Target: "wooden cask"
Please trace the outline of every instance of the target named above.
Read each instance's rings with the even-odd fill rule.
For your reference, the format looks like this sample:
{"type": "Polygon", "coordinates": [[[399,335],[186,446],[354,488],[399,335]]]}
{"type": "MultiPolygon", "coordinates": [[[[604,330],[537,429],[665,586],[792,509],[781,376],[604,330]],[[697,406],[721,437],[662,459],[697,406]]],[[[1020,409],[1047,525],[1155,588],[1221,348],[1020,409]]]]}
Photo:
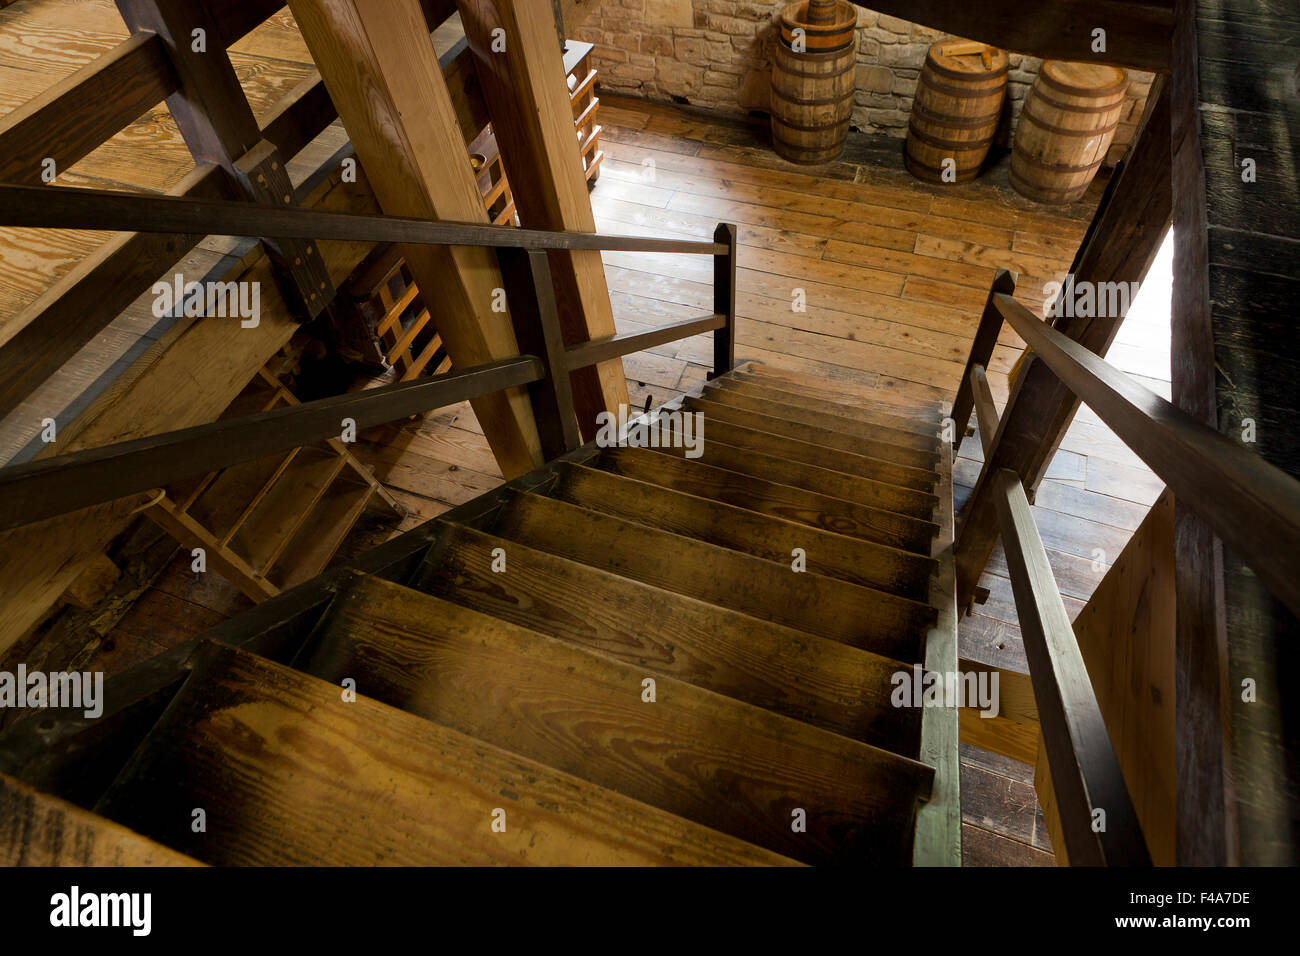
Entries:
{"type": "Polygon", "coordinates": [[[1081,199],[1106,156],[1123,110],[1128,78],[1123,70],[1109,66],[1048,60],[1043,63],[1026,100],[1015,132],[1011,170],[1011,183],[1022,195],[1040,202],[1060,204],[1081,199]]]}
{"type": "Polygon", "coordinates": [[[948,39],[932,45],[919,78],[909,123],[905,151],[905,166],[917,178],[931,182],[969,182],[977,176],[989,150],[1000,119],[1007,83],[1008,57],[1004,51],[984,45],[948,39]],[[953,178],[943,178],[945,160],[952,160],[953,178]]]}
{"type": "Polygon", "coordinates": [[[803,51],[828,51],[837,50],[856,41],[857,7],[845,0],[798,0],[783,7],[778,16],[781,43],[792,50],[798,47],[797,40],[801,41],[803,51]]]}
{"type": "Polygon", "coordinates": [[[813,166],[833,161],[842,153],[850,122],[856,78],[856,8],[839,0],[832,20],[826,4],[813,0],[802,0],[786,7],[781,13],[782,41],[777,43],[771,75],[770,108],[774,150],[788,161],[813,166]],[[808,45],[802,51],[794,48],[789,40],[798,38],[808,45]],[[808,23],[807,16],[819,17],[822,22],[808,23]],[[793,34],[795,28],[806,30],[804,35],[793,34]]]}

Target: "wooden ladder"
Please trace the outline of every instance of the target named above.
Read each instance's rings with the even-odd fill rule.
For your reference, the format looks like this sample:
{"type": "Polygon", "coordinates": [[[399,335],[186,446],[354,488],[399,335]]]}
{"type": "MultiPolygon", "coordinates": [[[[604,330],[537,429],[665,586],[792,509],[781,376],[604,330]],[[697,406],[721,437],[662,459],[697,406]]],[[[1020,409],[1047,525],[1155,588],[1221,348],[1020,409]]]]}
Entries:
{"type": "MultiPolygon", "coordinates": [[[[943,673],[957,670],[950,448],[941,439],[938,405],[896,405],[843,385],[748,366],[717,378],[631,428],[617,448],[588,444],[218,628],[110,683],[92,757],[76,745],[76,723],[47,728],[37,743],[0,737],[0,798],[54,816],[46,803],[17,799],[31,789],[81,806],[66,825],[103,828],[106,843],[125,841],[132,856],[162,859],[170,852],[210,864],[960,864],[956,708],[894,706],[893,688],[919,665],[943,673]],[[697,456],[682,416],[701,413],[706,430],[697,456]],[[194,807],[207,808],[206,832],[190,827],[194,807]]],[[[53,850],[0,842],[0,861],[53,850]]]]}

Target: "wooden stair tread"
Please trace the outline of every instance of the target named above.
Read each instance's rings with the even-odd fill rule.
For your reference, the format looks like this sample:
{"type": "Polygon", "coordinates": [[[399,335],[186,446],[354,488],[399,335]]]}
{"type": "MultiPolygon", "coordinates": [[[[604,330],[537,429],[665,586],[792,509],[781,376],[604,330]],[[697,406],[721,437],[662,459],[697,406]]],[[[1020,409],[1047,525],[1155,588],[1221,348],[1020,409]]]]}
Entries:
{"type": "Polygon", "coordinates": [[[363,579],[336,601],[307,669],[333,683],[351,675],[367,695],[688,819],[811,864],[848,859],[865,862],[896,862],[911,849],[910,829],[918,798],[927,798],[933,771],[925,765],[665,676],[657,678],[654,703],[642,699],[646,671],[441,600],[373,579],[363,579]],[[807,811],[807,833],[794,832],[790,824],[795,807],[807,811]]]}
{"type": "Polygon", "coordinates": [[[193,657],[193,673],[100,802],[97,810],[215,865],[449,865],[464,864],[601,865],[673,863],[717,864],[783,864],[789,860],[359,694],[355,701],[344,702],[338,686],[233,648],[204,641],[193,657]],[[206,832],[193,833],[190,814],[196,806],[206,810],[206,832]],[[506,832],[492,832],[492,813],[497,807],[506,810],[506,832]]]}
{"type": "Polygon", "coordinates": [[[115,822],[62,799],[39,791],[9,775],[0,772],[0,866],[12,867],[25,866],[49,867],[68,866],[113,867],[122,866],[200,866],[200,862],[164,846],[115,822]]]}
{"type": "Polygon", "coordinates": [[[463,526],[449,525],[430,552],[412,585],[425,592],[649,670],[651,674],[663,674],[907,756],[914,756],[919,737],[919,714],[892,706],[890,677],[898,671],[899,661],[719,606],[463,526]],[[493,572],[494,549],[506,548],[508,573],[493,572]]]}
{"type": "Polygon", "coordinates": [[[378,487],[345,474],[339,474],[318,499],[311,513],[282,553],[271,575],[280,588],[288,589],[315,576],[325,569],[353,528],[370,501],[378,494],[378,487]]]}
{"type": "Polygon", "coordinates": [[[921,419],[938,421],[942,416],[944,406],[939,402],[910,398],[900,401],[903,397],[876,386],[862,385],[840,380],[827,379],[751,362],[740,366],[731,374],[739,380],[756,380],[760,382],[793,384],[830,400],[864,401],[879,410],[921,419]]]}
{"type": "Polygon", "coordinates": [[[729,380],[724,377],[704,384],[701,398],[744,410],[860,438],[877,440],[892,446],[910,448],[931,453],[927,467],[933,468],[933,455],[939,443],[938,425],[915,424],[909,419],[835,406],[783,392],[770,391],[759,393],[746,384],[729,380]]]}
{"type": "Polygon", "coordinates": [[[820,530],[705,498],[692,496],[602,470],[565,462],[560,465],[560,481],[546,493],[569,503],[771,561],[789,562],[796,547],[804,550],[810,572],[924,601],[928,597],[929,579],[937,563],[933,558],[820,530]]]}
{"type": "Polygon", "coordinates": [[[253,506],[229,541],[229,546],[253,567],[264,573],[269,570],[309,516],[318,501],[346,464],[346,460],[332,451],[323,451],[317,448],[304,447],[280,473],[253,506]]]}
{"type": "MultiPolygon", "coordinates": [[[[702,442],[700,457],[689,460],[795,487],[909,517],[930,521],[939,500],[931,493],[892,485],[888,483],[731,444],[713,436],[702,442]]],[[[685,458],[685,450],[662,442],[655,452],[685,458]]]]}
{"type": "Polygon", "coordinates": [[[846,395],[829,396],[826,392],[815,391],[795,382],[762,378],[742,372],[733,372],[710,381],[709,383],[739,393],[788,405],[803,407],[864,422],[882,424],[895,429],[929,436],[937,433],[942,424],[938,412],[919,411],[902,406],[846,395]]]}
{"type": "Polygon", "coordinates": [[[714,432],[721,430],[724,436],[731,435],[742,429],[763,434],[768,444],[784,457],[795,457],[790,450],[799,448],[799,459],[818,465],[874,478],[904,487],[928,490],[934,485],[937,452],[898,447],[884,442],[858,438],[833,431],[690,396],[681,402],[684,409],[703,412],[707,429],[714,432]]]}
{"type": "Polygon", "coordinates": [[[722,502],[812,527],[927,555],[938,526],[932,522],[830,496],[802,488],[730,470],[696,459],[659,454],[654,450],[630,447],[616,447],[603,450],[600,455],[583,463],[630,478],[659,485],[677,491],[722,502]]]}
{"type": "Polygon", "coordinates": [[[779,564],[608,516],[536,494],[512,492],[489,530],[495,535],[759,617],[876,652],[909,663],[920,659],[922,635],[934,620],[934,609],[927,604],[808,572],[793,572],[790,563],[779,564]]]}

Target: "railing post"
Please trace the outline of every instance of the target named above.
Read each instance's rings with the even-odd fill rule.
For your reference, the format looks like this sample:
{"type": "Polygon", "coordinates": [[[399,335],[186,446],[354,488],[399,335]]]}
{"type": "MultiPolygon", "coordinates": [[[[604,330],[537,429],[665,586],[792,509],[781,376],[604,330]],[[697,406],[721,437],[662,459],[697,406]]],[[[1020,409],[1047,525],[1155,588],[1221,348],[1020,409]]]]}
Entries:
{"type": "Polygon", "coordinates": [[[955,451],[959,447],[965,435],[972,409],[971,374],[975,365],[987,368],[1000,333],[1003,322],[1001,314],[995,306],[994,299],[997,293],[1014,294],[1016,279],[1013,273],[1000,268],[995,276],[986,301],[952,408],[951,418],[954,423],[953,447],[955,451]]]}
{"type": "Polygon", "coordinates": [[[559,321],[549,260],[546,251],[499,247],[497,253],[505,285],[508,307],[521,353],[537,355],[545,368],[545,377],[527,386],[544,458],[549,461],[581,446],[564,343],[559,321]]]}
{"type": "Polygon", "coordinates": [[[737,227],[730,223],[720,223],[715,230],[714,241],[727,246],[727,251],[714,254],[714,313],[724,317],[725,324],[714,332],[714,368],[708,377],[712,379],[731,371],[735,364],[735,328],[737,227]]]}

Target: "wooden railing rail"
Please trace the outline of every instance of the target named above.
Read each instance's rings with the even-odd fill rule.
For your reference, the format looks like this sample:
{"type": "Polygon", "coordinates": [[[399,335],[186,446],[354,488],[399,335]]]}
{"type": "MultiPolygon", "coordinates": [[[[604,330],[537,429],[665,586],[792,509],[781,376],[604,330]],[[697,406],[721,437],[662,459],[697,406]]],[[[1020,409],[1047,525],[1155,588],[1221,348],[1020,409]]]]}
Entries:
{"type": "Polygon", "coordinates": [[[534,250],[599,250],[714,255],[731,251],[726,243],[607,235],[586,232],[535,230],[504,226],[334,212],[288,206],[274,206],[229,200],[205,200],[70,187],[0,185],[0,225],[9,226],[259,237],[266,239],[300,239],[480,246],[534,250]]]}
{"type": "Polygon", "coordinates": [[[527,355],[428,378],[374,388],[141,438],[83,450],[0,469],[0,531],[217,470],[298,447],[339,438],[349,418],[356,432],[505,389],[537,382],[545,373],[539,358],[527,355]]]}
{"type": "Polygon", "coordinates": [[[1300,482],[1218,431],[1209,428],[1042,321],[1009,296],[999,293],[994,298],[999,312],[1043,362],[1138,456],[1164,481],[1179,502],[1197,513],[1224,543],[1230,546],[1292,612],[1300,616],[1300,574],[1296,574],[1295,555],[1300,554],[1300,482]]]}
{"type": "MultiPolygon", "coordinates": [[[[1144,838],[1069,619],[1019,476],[1005,468],[991,476],[1004,548],[1038,712],[1040,726],[1065,841],[1064,853],[1072,865],[1150,866],[1144,838]]],[[[998,429],[998,417],[983,365],[975,364],[967,380],[987,457],[998,429]]]]}

